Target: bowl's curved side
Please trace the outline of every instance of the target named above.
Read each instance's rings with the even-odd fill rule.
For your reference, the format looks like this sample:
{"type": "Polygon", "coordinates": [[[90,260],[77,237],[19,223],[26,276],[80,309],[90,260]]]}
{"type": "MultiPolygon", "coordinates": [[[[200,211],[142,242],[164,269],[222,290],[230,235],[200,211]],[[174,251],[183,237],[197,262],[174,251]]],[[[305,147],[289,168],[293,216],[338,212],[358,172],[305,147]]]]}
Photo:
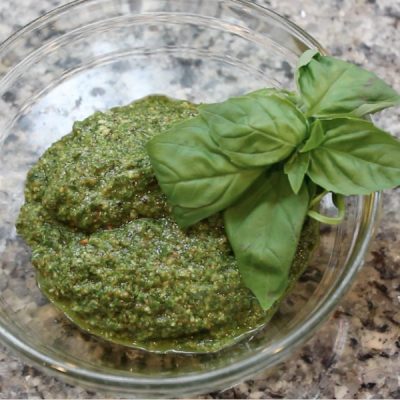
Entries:
{"type": "MultiPolygon", "coordinates": [[[[141,98],[139,80],[147,81],[145,90],[177,90],[182,97],[217,98],[269,84],[290,85],[297,57],[308,48],[323,49],[311,36],[273,11],[243,0],[189,0],[185,2],[170,0],[131,1],[95,0],[78,0],[59,8],[32,22],[0,45],[0,58],[4,67],[0,69],[0,140],[11,151],[20,151],[18,169],[5,158],[13,178],[19,181],[15,186],[8,175],[10,196],[4,199],[4,210],[0,212],[0,221],[7,221],[10,238],[15,239],[11,215],[18,211],[18,207],[10,207],[16,189],[18,201],[22,201],[23,181],[27,168],[51,142],[67,132],[72,121],[99,109],[131,100],[129,90],[134,81],[135,95],[141,98]],[[108,83],[111,93],[108,100],[101,100],[97,97],[85,97],[81,85],[92,81],[94,89],[100,76],[106,85],[111,73],[126,84],[108,83]],[[14,90],[12,103],[6,102],[1,94],[14,90]],[[158,64],[163,57],[168,59],[169,66],[161,70],[158,64]],[[53,134],[42,142],[38,132],[43,131],[53,134]],[[12,134],[23,141],[13,143],[8,139],[12,134]],[[143,68],[149,68],[153,73],[143,76],[143,68]],[[218,57],[209,57],[211,45],[218,57]],[[116,54],[121,58],[114,64],[111,56],[116,54]],[[195,36],[197,48],[189,45],[195,36]],[[87,100],[91,107],[79,108],[87,100]],[[186,76],[186,80],[177,79],[176,74],[186,76]],[[130,36],[128,43],[123,40],[127,32],[130,36]],[[21,160],[26,154],[27,158],[21,167],[21,160]]],[[[180,374],[157,372],[152,375],[97,365],[90,360],[82,362],[75,355],[52,348],[50,342],[35,346],[24,328],[5,311],[8,305],[3,300],[0,312],[0,339],[27,360],[68,381],[119,393],[136,393],[142,396],[165,396],[190,395],[231,385],[281,361],[306,340],[328,316],[350,286],[361,266],[377,222],[381,195],[350,199],[348,222],[339,230],[330,231],[324,268],[331,271],[320,291],[293,323],[267,340],[261,340],[230,354],[224,354],[219,358],[197,359],[198,369],[189,369],[189,360],[179,359],[188,369],[180,374]],[[352,236],[347,247],[339,246],[344,234],[352,236]]],[[[0,165],[1,173],[6,174],[7,170],[0,165]]]]}

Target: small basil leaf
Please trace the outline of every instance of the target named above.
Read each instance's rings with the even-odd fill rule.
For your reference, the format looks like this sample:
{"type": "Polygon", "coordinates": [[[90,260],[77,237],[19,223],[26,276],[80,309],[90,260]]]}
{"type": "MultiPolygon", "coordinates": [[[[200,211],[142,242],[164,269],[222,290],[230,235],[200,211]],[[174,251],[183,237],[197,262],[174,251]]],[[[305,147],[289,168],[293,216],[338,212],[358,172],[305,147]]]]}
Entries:
{"type": "Polygon", "coordinates": [[[263,96],[255,95],[236,97],[221,103],[199,106],[200,115],[207,121],[210,128],[210,133],[213,139],[234,164],[243,167],[255,167],[269,165],[286,158],[293,152],[297,145],[303,141],[307,132],[307,122],[304,116],[290,101],[275,93],[263,96]]]}
{"type": "Polygon", "coordinates": [[[308,208],[309,201],[308,190],[304,184],[298,195],[294,194],[283,171],[274,171],[267,175],[263,175],[235,205],[227,209],[224,213],[225,229],[238,263],[238,267],[245,284],[252,291],[259,301],[263,309],[268,309],[278,300],[285,290],[288,284],[288,277],[308,208]]]}
{"type": "Polygon", "coordinates": [[[319,120],[315,120],[311,126],[310,131],[310,136],[307,140],[303,147],[298,151],[302,153],[308,152],[316,148],[324,141],[325,137],[321,121],[319,120]]]}
{"type": "Polygon", "coordinates": [[[400,97],[397,92],[374,74],[355,65],[332,57],[323,56],[316,52],[306,52],[300,60],[297,75],[297,84],[299,91],[306,106],[306,115],[320,117],[335,114],[350,114],[356,116],[361,116],[379,111],[385,108],[400,104],[400,97]]]}
{"type": "Polygon", "coordinates": [[[208,126],[201,117],[195,117],[174,126],[165,133],[154,138],[148,142],[147,149],[155,174],[160,186],[177,215],[177,221],[182,227],[186,227],[224,209],[235,201],[255,180],[262,173],[262,169],[242,169],[232,164],[226,156],[221,153],[218,147],[210,138],[208,126]],[[181,214],[181,208],[197,209],[189,215],[181,214]]]}
{"type": "Polygon", "coordinates": [[[310,160],[310,153],[295,153],[286,163],[284,167],[284,171],[288,176],[289,181],[294,193],[298,193],[302,185],[309,166],[310,160]]]}
{"type": "Polygon", "coordinates": [[[308,174],[315,183],[329,191],[345,195],[362,195],[400,185],[400,142],[389,134],[379,129],[369,122],[361,119],[350,118],[325,119],[321,121],[325,135],[325,140],[319,147],[311,152],[311,160],[308,174]]]}

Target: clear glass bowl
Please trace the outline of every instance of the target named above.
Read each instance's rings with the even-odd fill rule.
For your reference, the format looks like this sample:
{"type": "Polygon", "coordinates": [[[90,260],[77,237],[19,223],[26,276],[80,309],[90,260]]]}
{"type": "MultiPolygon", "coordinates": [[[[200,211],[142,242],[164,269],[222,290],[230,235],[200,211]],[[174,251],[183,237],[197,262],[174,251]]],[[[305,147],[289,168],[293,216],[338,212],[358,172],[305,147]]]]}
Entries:
{"type": "MultiPolygon", "coordinates": [[[[176,354],[153,354],[109,343],[80,331],[46,300],[37,287],[29,249],[16,234],[15,223],[23,198],[24,181],[27,171],[50,144],[70,131],[73,121],[82,119],[95,111],[128,103],[147,94],[160,93],[197,102],[212,102],[267,86],[292,88],[294,67],[300,54],[308,48],[322,48],[309,35],[272,11],[241,0],[81,0],[62,7],[38,19],[7,40],[0,48],[0,300],[0,337],[10,347],[33,363],[69,381],[112,392],[158,397],[190,395],[229,386],[283,360],[308,338],[334,307],[349,287],[361,265],[376,222],[380,195],[348,198],[346,219],[338,228],[322,227],[320,243],[312,264],[266,328],[254,337],[219,353],[190,355],[176,354]]],[[[332,210],[328,200],[324,205],[325,213],[332,210]]]]}

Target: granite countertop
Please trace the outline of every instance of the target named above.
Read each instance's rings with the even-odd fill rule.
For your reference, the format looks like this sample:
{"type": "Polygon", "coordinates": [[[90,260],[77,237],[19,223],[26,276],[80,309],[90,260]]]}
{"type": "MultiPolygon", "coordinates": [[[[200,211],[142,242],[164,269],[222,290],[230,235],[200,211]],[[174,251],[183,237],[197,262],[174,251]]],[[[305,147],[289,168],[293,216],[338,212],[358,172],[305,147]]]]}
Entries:
{"type": "MultiPolygon", "coordinates": [[[[312,339],[287,361],[271,372],[261,374],[246,382],[226,391],[213,393],[201,398],[308,398],[312,397],[333,398],[400,398],[400,248],[397,241],[400,231],[400,189],[385,193],[381,224],[376,238],[368,254],[365,265],[349,293],[341,302],[336,311],[312,339]]],[[[269,6],[301,26],[318,40],[332,54],[357,63],[375,72],[400,91],[400,2],[396,0],[275,0],[255,0],[260,4],[269,6]]],[[[104,395],[66,384],[27,365],[0,346],[0,398],[98,398],[104,395]]],[[[62,0],[1,0],[0,5],[0,42],[29,21],[49,10],[67,2],[62,0]]],[[[378,125],[400,137],[400,109],[382,112],[376,120],[378,125]]]]}

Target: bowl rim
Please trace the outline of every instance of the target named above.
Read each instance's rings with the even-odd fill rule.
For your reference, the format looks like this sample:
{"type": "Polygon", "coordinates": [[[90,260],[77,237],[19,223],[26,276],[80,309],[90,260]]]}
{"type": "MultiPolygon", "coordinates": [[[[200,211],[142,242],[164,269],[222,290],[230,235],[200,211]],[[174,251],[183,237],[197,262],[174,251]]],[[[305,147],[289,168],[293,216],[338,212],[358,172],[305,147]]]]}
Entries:
{"type": "MultiPolygon", "coordinates": [[[[297,347],[304,343],[327,318],[349,288],[362,265],[365,256],[374,233],[379,214],[382,193],[378,192],[363,197],[368,207],[368,218],[363,230],[358,251],[345,277],[337,286],[331,297],[327,297],[297,331],[291,335],[276,342],[270,347],[268,352],[261,352],[236,363],[209,371],[175,377],[162,377],[149,378],[112,375],[91,370],[66,363],[61,360],[54,359],[28,345],[0,325],[0,340],[10,348],[30,362],[57,376],[62,376],[66,381],[70,380],[98,388],[114,389],[123,392],[149,393],[160,390],[165,394],[206,392],[210,386],[217,387],[223,384],[229,376],[229,382],[240,381],[263,369],[273,366],[284,358],[293,347],[297,347]]],[[[265,16],[273,19],[311,48],[316,48],[322,53],[327,54],[322,46],[309,34],[292,22],[275,11],[267,7],[253,3],[247,0],[224,0],[261,13],[265,16]]],[[[0,43],[0,54],[12,48],[13,44],[22,36],[45,24],[49,19],[59,16],[66,11],[87,3],[94,2],[98,0],[75,0],[60,6],[35,19],[8,37],[4,42],[0,43]]]]}

